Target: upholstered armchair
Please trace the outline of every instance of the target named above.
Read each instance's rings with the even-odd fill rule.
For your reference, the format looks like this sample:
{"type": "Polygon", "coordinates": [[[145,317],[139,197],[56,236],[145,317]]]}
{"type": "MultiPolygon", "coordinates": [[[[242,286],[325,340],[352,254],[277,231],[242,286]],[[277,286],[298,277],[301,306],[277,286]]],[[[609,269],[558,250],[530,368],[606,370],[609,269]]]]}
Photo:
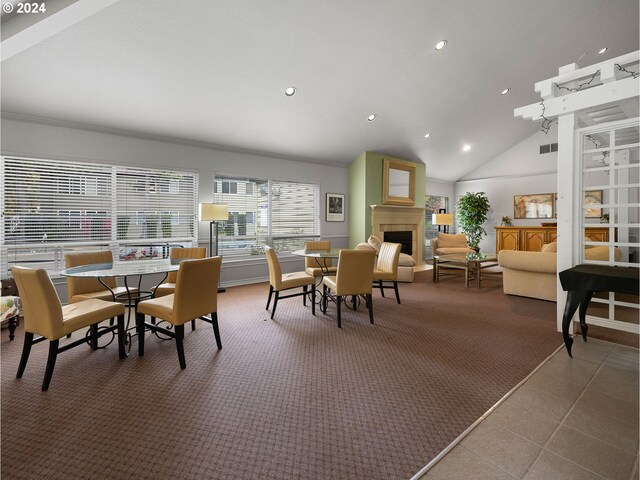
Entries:
{"type": "Polygon", "coordinates": [[[393,288],[395,293],[398,305],[400,302],[398,287],[398,263],[400,254],[401,244],[385,242],[381,246],[373,276],[373,280],[377,285],[380,290],[382,297],[384,297],[384,289],[389,288],[393,288]]]}
{"type": "Polygon", "coordinates": [[[0,299],[0,324],[4,326],[5,322],[8,325],[10,342],[15,338],[15,331],[19,323],[19,318],[21,314],[21,307],[20,298],[17,296],[2,296],[0,299]]]}
{"type": "Polygon", "coordinates": [[[432,253],[435,255],[442,255],[462,253],[475,253],[475,250],[468,246],[466,236],[465,234],[454,234],[438,233],[437,237],[431,238],[432,253]]]}
{"type": "MultiPolygon", "coordinates": [[[[398,270],[397,281],[409,283],[414,281],[414,268],[416,263],[413,257],[404,253],[400,253],[398,263],[398,270]]],[[[366,242],[359,243],[355,248],[359,250],[374,250],[377,254],[379,253],[383,242],[378,237],[371,235],[366,242]]]]}

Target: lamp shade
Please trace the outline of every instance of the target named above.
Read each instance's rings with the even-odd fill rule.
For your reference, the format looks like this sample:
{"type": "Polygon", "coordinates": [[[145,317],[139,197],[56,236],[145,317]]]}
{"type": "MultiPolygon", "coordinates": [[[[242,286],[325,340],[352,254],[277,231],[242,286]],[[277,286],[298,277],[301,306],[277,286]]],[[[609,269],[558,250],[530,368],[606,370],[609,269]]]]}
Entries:
{"type": "Polygon", "coordinates": [[[228,220],[228,205],[224,204],[200,203],[199,206],[199,221],[224,221],[228,220]]]}
{"type": "Polygon", "coordinates": [[[453,214],[440,213],[438,214],[434,213],[433,215],[432,213],[432,224],[435,225],[453,225],[453,214]]]}

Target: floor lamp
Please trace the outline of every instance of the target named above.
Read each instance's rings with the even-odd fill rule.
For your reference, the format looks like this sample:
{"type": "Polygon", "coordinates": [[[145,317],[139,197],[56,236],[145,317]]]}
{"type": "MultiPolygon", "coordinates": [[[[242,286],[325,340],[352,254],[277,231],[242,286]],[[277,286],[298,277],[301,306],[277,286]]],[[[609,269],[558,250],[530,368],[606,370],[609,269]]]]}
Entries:
{"type": "Polygon", "coordinates": [[[448,233],[448,226],[453,225],[453,214],[441,213],[433,213],[432,216],[432,224],[440,226],[440,225],[444,226],[444,233],[448,233]]]}
{"type": "MultiPolygon", "coordinates": [[[[212,242],[213,236],[213,226],[215,223],[215,256],[218,256],[219,235],[218,228],[218,223],[221,221],[228,221],[228,206],[224,204],[200,203],[199,206],[199,221],[209,222],[209,256],[212,257],[213,246],[212,242]]],[[[219,279],[218,292],[225,292],[224,288],[220,287],[220,277],[219,279]]]]}

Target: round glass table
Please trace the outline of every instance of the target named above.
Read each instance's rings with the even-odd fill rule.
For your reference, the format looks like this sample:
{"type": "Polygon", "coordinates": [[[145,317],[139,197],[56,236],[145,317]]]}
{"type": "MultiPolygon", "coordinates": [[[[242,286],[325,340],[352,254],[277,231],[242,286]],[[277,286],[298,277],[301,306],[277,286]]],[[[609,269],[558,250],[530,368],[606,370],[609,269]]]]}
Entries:
{"type": "MultiPolygon", "coordinates": [[[[170,272],[178,270],[180,262],[185,259],[165,259],[161,260],[118,261],[111,263],[91,264],[74,267],[59,271],[60,275],[65,277],[92,278],[98,279],[103,286],[112,294],[113,300],[124,303],[129,309],[127,317],[127,331],[129,331],[131,309],[132,307],[136,315],[136,326],[139,335],[144,327],[140,328],[140,320],[137,314],[137,306],[140,301],[154,296],[157,286],[164,282],[170,272]],[[141,290],[142,277],[150,274],[164,274],[162,280],[157,283],[155,288],[148,290],[141,290]],[[126,292],[116,294],[102,279],[107,278],[117,278],[122,277],[126,292]],[[137,287],[129,286],[129,277],[137,277],[137,287]]],[[[130,342],[131,334],[127,333],[126,342],[130,350],[130,342]]]]}

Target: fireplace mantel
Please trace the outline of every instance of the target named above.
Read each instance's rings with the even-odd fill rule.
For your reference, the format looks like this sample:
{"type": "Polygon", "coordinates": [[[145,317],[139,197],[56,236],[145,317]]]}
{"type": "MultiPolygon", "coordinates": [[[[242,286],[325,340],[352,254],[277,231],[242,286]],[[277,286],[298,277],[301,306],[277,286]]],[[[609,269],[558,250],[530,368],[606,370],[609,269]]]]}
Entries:
{"type": "Polygon", "coordinates": [[[372,234],[383,240],[385,231],[412,231],[412,256],[418,265],[423,264],[423,254],[420,239],[424,234],[424,216],[425,208],[421,207],[391,206],[393,205],[370,205],[372,213],[372,234]]]}

